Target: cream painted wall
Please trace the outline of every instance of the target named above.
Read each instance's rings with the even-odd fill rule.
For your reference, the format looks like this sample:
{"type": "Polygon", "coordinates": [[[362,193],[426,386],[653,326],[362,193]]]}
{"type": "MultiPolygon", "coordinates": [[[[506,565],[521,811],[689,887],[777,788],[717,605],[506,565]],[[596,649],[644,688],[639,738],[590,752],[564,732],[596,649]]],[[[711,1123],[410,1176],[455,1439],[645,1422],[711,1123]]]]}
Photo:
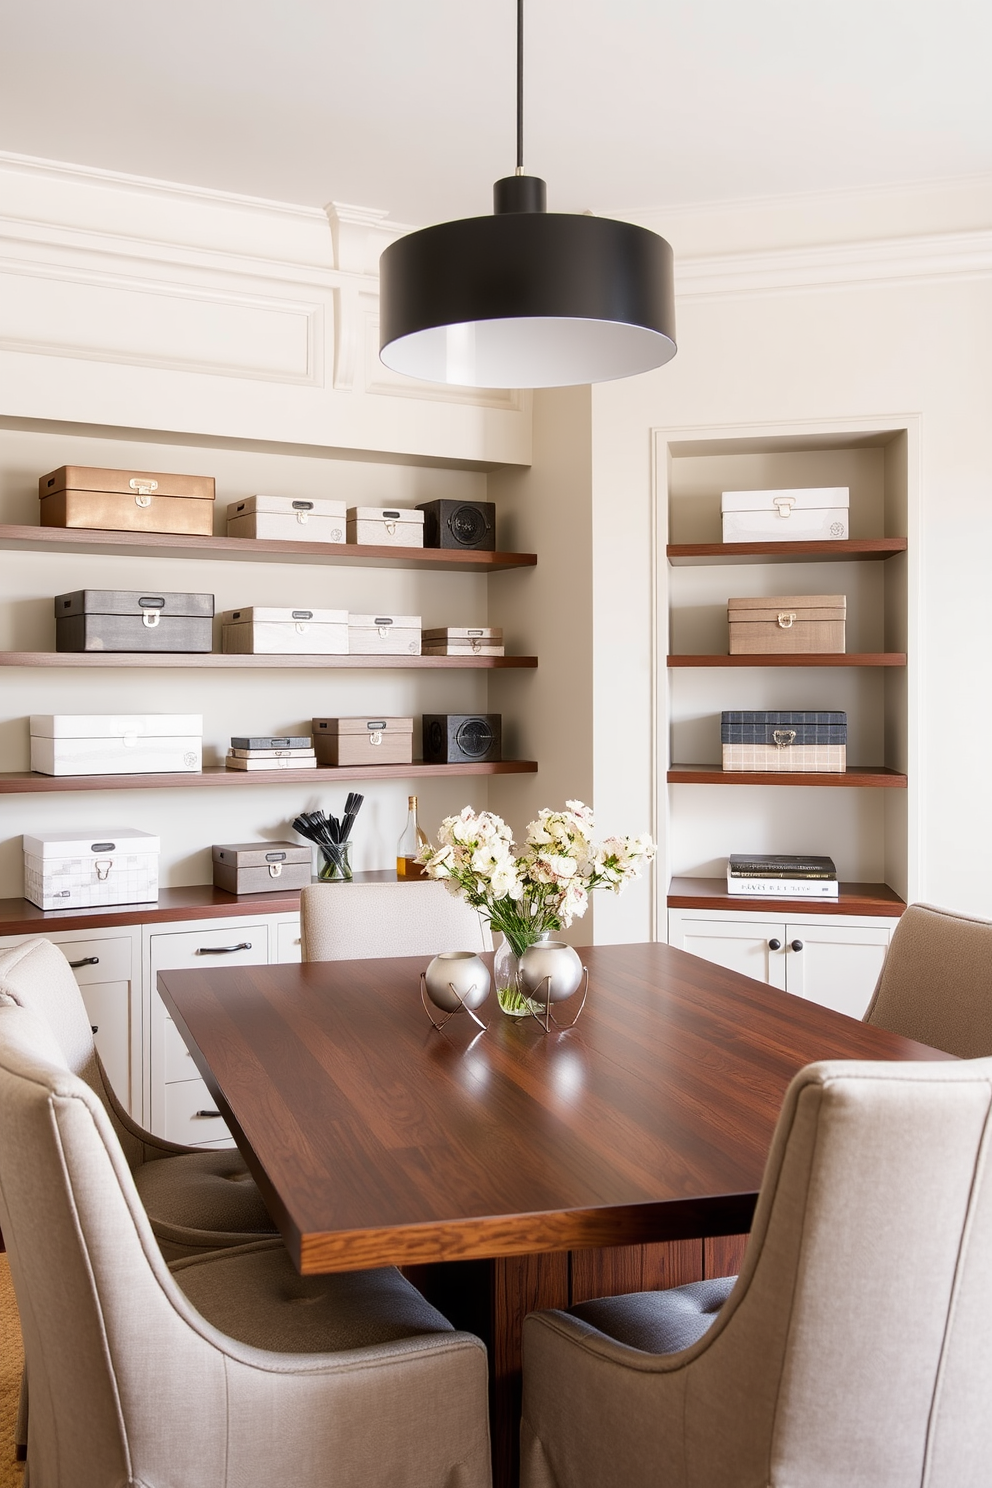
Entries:
{"type": "MultiPolygon", "coordinates": [[[[494,674],[489,684],[492,708],[503,713],[509,754],[539,761],[537,776],[493,777],[489,790],[490,806],[511,824],[518,839],[541,808],[561,806],[567,798],[593,803],[593,698],[591,662],[593,642],[591,523],[591,393],[587,386],[542,391],[534,396],[533,461],[530,469],[494,472],[489,478],[489,490],[514,548],[538,553],[537,569],[513,571],[490,578],[490,620],[503,627],[508,650],[532,650],[540,657],[537,672],[494,674]]],[[[596,903],[567,935],[576,944],[592,943],[596,903]]]]}

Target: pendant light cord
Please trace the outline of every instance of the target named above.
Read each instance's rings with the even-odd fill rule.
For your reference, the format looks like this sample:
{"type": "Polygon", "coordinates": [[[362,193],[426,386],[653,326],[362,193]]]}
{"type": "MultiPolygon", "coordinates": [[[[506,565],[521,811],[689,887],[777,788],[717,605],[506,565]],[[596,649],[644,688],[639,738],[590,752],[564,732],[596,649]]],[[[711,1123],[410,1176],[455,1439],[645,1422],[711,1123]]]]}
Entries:
{"type": "Polygon", "coordinates": [[[523,93],[524,77],[523,68],[524,64],[523,47],[523,8],[524,0],[517,0],[517,81],[516,118],[517,140],[516,174],[523,174],[524,163],[523,154],[523,93]]]}

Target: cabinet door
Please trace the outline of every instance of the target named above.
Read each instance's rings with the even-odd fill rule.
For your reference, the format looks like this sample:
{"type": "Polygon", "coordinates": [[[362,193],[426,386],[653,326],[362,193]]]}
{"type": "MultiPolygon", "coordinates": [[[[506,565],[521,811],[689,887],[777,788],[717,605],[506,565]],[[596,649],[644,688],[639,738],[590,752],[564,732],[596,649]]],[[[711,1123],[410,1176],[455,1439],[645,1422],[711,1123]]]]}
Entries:
{"type": "Polygon", "coordinates": [[[786,956],[786,985],[789,992],[858,1019],[864,1015],[882,967],[891,935],[891,925],[886,921],[876,925],[824,926],[786,924],[785,930],[786,956]]]}
{"type": "Polygon", "coordinates": [[[300,962],[302,958],[300,922],[297,917],[295,920],[279,922],[275,928],[276,933],[275,960],[279,963],[300,962]]]}
{"type": "Polygon", "coordinates": [[[785,929],[783,921],[750,919],[741,921],[700,918],[673,912],[670,918],[670,942],[679,948],[729,969],[784,990],[785,986],[785,959],[783,952],[785,929]]]}

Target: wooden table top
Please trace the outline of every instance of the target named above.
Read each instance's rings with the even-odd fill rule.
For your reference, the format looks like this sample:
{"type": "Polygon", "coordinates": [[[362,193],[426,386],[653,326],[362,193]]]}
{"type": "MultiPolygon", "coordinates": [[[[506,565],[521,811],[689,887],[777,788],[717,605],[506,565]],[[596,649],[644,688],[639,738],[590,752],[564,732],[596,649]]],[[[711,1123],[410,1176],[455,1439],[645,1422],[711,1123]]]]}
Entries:
{"type": "Polygon", "coordinates": [[[583,949],[591,980],[586,1009],[574,1030],[546,1036],[535,1021],[507,1019],[491,996],[480,1012],[489,1029],[483,1034],[461,1013],[441,1034],[431,1027],[418,996],[422,958],[162,972],[158,986],[259,1185],[302,1273],[734,1234],[748,1229],[781,1100],[792,1076],[806,1063],[825,1058],[901,1060],[948,1057],[659,943],[583,949]]]}

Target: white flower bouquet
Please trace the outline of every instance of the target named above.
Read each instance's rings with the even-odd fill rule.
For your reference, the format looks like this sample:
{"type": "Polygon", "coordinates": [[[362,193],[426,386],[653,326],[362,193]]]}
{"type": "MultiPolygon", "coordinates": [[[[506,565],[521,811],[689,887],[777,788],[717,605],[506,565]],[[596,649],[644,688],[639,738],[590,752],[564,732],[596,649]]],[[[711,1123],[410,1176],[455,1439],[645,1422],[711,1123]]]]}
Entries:
{"type": "Polygon", "coordinates": [[[656,849],[650,836],[609,838],[597,845],[592,842],[593,812],[580,801],[568,800],[563,811],[541,810],[537,819],[528,824],[524,849],[516,853],[511,831],[500,817],[488,811],[477,813],[469,806],[443,821],[437,835],[437,846],[424,845],[417,859],[428,877],[444,881],[449,890],[477,908],[505,938],[515,957],[545,933],[560,931],[586,912],[590,891],[604,887],[618,893],[654,857],[656,849]]]}

